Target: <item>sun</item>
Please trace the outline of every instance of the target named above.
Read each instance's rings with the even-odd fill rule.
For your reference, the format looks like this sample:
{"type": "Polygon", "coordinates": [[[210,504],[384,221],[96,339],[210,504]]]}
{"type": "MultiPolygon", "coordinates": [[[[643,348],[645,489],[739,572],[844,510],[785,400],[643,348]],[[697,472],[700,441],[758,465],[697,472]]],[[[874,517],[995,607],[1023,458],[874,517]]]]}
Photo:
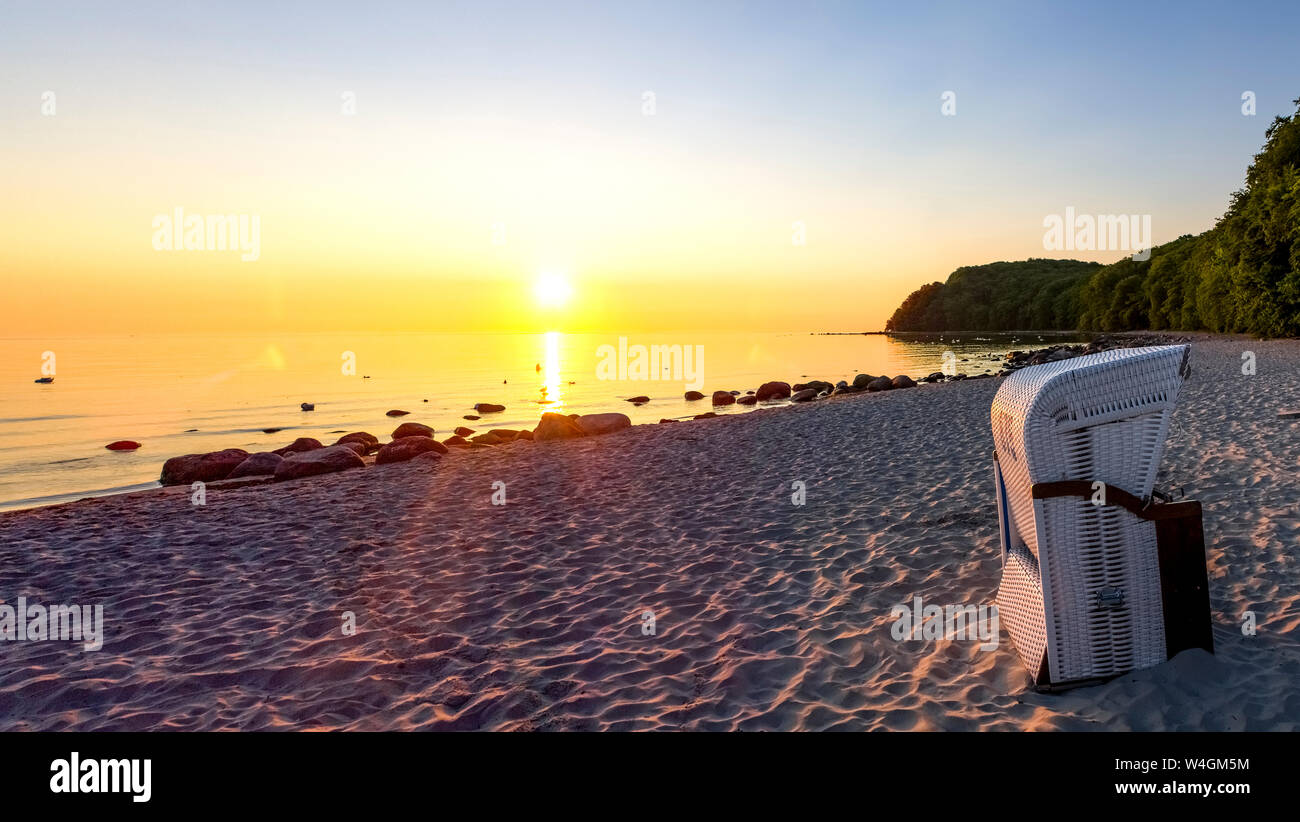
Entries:
{"type": "Polygon", "coordinates": [[[558,308],[567,304],[572,296],[573,290],[569,282],[564,276],[551,272],[542,272],[534,284],[534,295],[536,300],[541,306],[549,308],[558,308]]]}

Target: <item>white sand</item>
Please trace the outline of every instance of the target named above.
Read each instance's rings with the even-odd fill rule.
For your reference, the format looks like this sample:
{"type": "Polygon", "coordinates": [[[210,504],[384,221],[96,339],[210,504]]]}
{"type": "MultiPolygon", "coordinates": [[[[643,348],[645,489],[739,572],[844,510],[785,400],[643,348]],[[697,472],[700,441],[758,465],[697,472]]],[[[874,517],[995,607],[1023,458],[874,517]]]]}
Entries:
{"type": "Polygon", "coordinates": [[[1180,485],[1204,503],[1217,656],[1192,651],[1165,665],[1058,696],[1033,693],[1005,630],[997,650],[982,651],[974,641],[894,641],[889,610],[917,595],[934,604],[992,603],[999,569],[987,414],[998,380],[952,383],[672,425],[644,426],[605,437],[454,452],[436,465],[421,461],[287,483],[209,492],[206,507],[192,507],[185,487],[0,515],[0,599],[103,605],[107,641],[98,653],[60,642],[0,642],[0,730],[344,728],[349,729],[1295,729],[1300,726],[1300,421],[1277,418],[1278,409],[1300,405],[1300,343],[1220,340],[1195,344],[1193,375],[1175,420],[1160,485],[1180,485]],[[1239,356],[1248,348],[1258,355],[1258,375],[1242,376],[1239,356]],[[1246,610],[1257,613],[1258,635],[1244,637],[1239,626],[1246,610]],[[507,482],[507,506],[490,504],[494,480],[507,482]],[[791,504],[791,482],[807,483],[807,505],[791,504]],[[656,634],[643,635],[640,614],[656,614],[656,634]],[[356,635],[341,631],[343,611],[357,615],[356,635]]]}

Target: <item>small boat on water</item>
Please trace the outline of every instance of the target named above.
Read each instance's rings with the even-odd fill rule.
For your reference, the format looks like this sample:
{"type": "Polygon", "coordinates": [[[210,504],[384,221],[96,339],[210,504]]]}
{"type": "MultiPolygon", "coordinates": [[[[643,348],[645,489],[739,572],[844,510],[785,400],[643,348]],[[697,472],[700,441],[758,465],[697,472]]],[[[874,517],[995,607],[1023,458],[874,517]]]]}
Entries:
{"type": "Polygon", "coordinates": [[[34,383],[47,384],[54,382],[54,378],[50,376],[35,379],[34,383]]]}

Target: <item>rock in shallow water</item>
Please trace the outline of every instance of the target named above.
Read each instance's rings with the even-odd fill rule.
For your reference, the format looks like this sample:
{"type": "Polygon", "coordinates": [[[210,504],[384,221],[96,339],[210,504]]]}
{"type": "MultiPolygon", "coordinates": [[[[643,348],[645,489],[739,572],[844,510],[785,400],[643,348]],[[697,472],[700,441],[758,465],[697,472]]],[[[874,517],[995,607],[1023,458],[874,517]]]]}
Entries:
{"type": "Polygon", "coordinates": [[[392,433],[392,439],[395,441],[404,438],[414,436],[420,436],[430,438],[434,436],[434,429],[428,426],[418,423],[409,422],[399,425],[392,433]]]}
{"type": "Polygon", "coordinates": [[[684,393],[685,400],[692,401],[703,399],[705,395],[699,391],[691,390],[684,393]]]}
{"type": "Polygon", "coordinates": [[[714,406],[725,405],[729,405],[735,403],[735,397],[728,391],[718,390],[713,393],[712,398],[712,403],[714,406]]]}
{"type": "Polygon", "coordinates": [[[113,442],[105,446],[106,449],[114,451],[132,451],[141,447],[140,443],[133,441],[122,440],[113,442]]]}
{"type": "Polygon", "coordinates": [[[272,452],[281,456],[285,456],[291,453],[305,452],[315,450],[324,447],[319,441],[313,438],[299,438],[289,445],[279,449],[276,449],[272,452]]]}
{"type": "Polygon", "coordinates": [[[364,453],[369,453],[375,450],[379,447],[379,443],[378,438],[366,432],[354,432],[346,434],[338,439],[335,444],[342,445],[353,442],[362,444],[366,447],[364,453]]]}
{"type": "Polygon", "coordinates": [[[790,397],[792,392],[791,387],[788,383],[780,381],[771,381],[763,384],[759,387],[754,395],[758,401],[763,401],[771,399],[782,399],[790,397]]]}

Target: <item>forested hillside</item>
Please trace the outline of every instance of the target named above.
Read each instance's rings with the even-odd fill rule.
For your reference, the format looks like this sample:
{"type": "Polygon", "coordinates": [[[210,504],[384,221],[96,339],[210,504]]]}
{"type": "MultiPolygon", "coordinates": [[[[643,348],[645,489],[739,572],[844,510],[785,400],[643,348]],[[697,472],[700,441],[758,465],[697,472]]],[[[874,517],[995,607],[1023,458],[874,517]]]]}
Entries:
{"type": "Polygon", "coordinates": [[[1198,235],[1186,235],[1153,249],[1149,259],[1139,262],[1128,257],[1107,266],[1076,261],[1034,259],[958,268],[945,282],[924,285],[905,300],[885,326],[888,331],[1071,329],[1111,331],[1143,329],[1236,332],[1265,336],[1300,336],[1300,108],[1289,117],[1277,117],[1265,133],[1265,144],[1248,168],[1244,188],[1232,194],[1228,209],[1212,229],[1198,235]]]}

